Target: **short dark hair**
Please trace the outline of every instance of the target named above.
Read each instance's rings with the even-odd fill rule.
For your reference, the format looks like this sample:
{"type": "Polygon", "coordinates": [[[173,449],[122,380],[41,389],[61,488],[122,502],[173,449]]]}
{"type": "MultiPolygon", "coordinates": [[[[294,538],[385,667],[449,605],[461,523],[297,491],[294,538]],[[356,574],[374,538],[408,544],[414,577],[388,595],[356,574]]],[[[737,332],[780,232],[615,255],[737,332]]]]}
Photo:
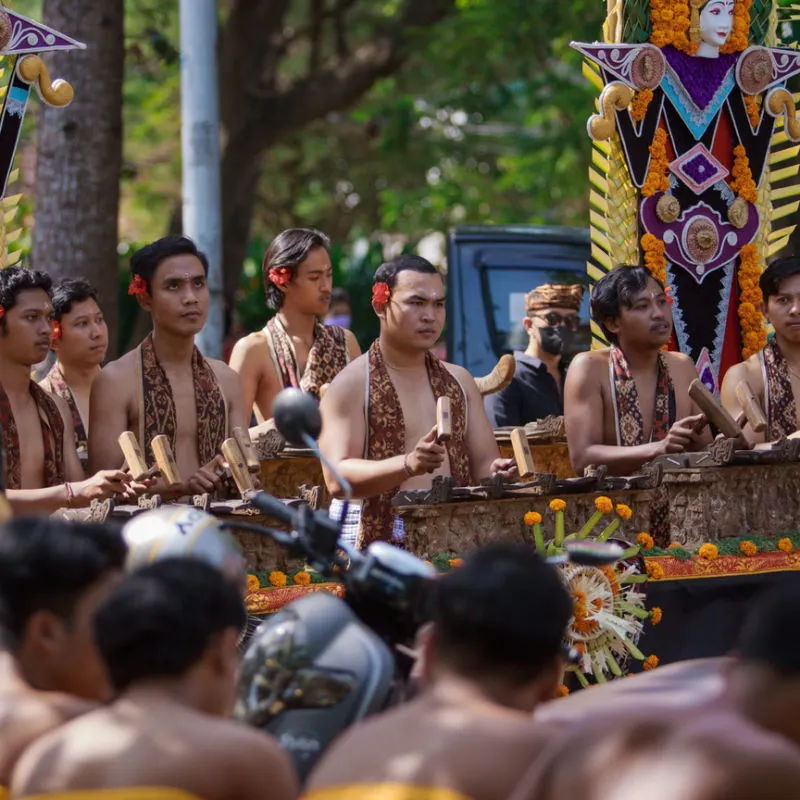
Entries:
{"type": "Polygon", "coordinates": [[[766,591],[757,597],[746,617],[739,637],[737,650],[742,661],[764,664],[787,676],[800,676],[800,647],[797,642],[800,635],[800,588],[795,584],[784,583],[766,591]]]}
{"type": "Polygon", "coordinates": [[[276,310],[281,308],[284,300],[284,295],[276,285],[270,280],[269,275],[270,270],[285,267],[290,269],[292,280],[296,276],[298,267],[307,259],[312,249],[320,247],[330,254],[330,240],[325,234],[316,229],[298,228],[292,228],[283,231],[274,238],[266,252],[262,264],[262,275],[267,305],[276,310]]]}
{"type": "Polygon", "coordinates": [[[336,287],[331,290],[330,304],[333,305],[337,303],[345,303],[350,305],[351,302],[349,293],[346,288],[336,287]]]}
{"type": "Polygon", "coordinates": [[[770,296],[774,296],[780,292],[780,285],[782,281],[797,274],[800,274],[800,257],[792,255],[780,258],[773,261],[761,274],[759,281],[764,303],[767,303],[770,296]]]}
{"type": "Polygon", "coordinates": [[[115,690],[120,693],[136,682],[155,678],[183,676],[201,658],[214,636],[230,628],[242,630],[247,620],[241,593],[218,569],[196,559],[168,558],[130,573],[103,603],[94,620],[95,635],[99,649],[106,663],[115,690]]]}
{"type": "Polygon", "coordinates": [[[131,258],[130,265],[131,271],[134,276],[138,275],[146,281],[148,292],[152,289],[150,283],[159,265],[168,258],[179,255],[192,255],[198,258],[207,277],[209,269],[208,257],[197,248],[196,244],[189,238],[181,235],[170,235],[159,239],[143,247],[135,252],[131,258]]]}
{"type": "Polygon", "coordinates": [[[68,622],[81,596],[109,572],[123,569],[128,549],[119,530],[113,526],[69,522],[43,517],[15,518],[0,527],[0,644],[11,651],[19,646],[29,619],[36,611],[47,610],[68,622]]]}
{"type": "MultiPolygon", "coordinates": [[[[21,292],[33,289],[43,289],[52,299],[52,279],[46,273],[17,266],[12,266],[0,270],[0,306],[7,312],[14,307],[21,292]]],[[[0,319],[0,329],[5,330],[6,323],[5,319],[0,319]]]]}
{"type": "Polygon", "coordinates": [[[436,652],[443,662],[466,677],[500,676],[517,685],[535,680],[559,654],[573,607],[571,599],[555,569],[543,561],[530,545],[497,543],[475,551],[465,559],[463,565],[438,580],[433,592],[432,616],[435,626],[436,652]]]}
{"type": "Polygon", "coordinates": [[[64,279],[53,287],[52,300],[55,318],[60,321],[63,315],[70,312],[74,303],[79,303],[89,299],[98,300],[98,293],[89,281],[83,278],[64,279]]]}
{"type": "Polygon", "coordinates": [[[618,338],[605,327],[604,320],[619,317],[622,308],[630,308],[633,296],[644,289],[652,275],[644,266],[618,265],[597,281],[591,291],[590,310],[592,319],[602,330],[606,338],[614,345],[618,338]]]}
{"type": "Polygon", "coordinates": [[[382,282],[387,284],[390,289],[394,288],[399,274],[407,270],[428,274],[442,274],[431,262],[420,256],[412,254],[404,254],[382,264],[376,271],[373,278],[373,285],[382,282]]]}

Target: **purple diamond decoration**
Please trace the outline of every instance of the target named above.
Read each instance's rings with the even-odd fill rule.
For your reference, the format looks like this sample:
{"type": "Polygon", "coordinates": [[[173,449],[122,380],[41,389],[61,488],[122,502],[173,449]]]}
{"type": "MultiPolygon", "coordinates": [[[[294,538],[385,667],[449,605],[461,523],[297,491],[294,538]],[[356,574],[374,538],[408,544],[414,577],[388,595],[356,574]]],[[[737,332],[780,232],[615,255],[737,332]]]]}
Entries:
{"type": "Polygon", "coordinates": [[[727,177],[729,173],[728,169],[718,161],[702,143],[698,143],[689,151],[669,165],[669,169],[686,185],[696,194],[700,194],[717,182],[727,177]]]}
{"type": "Polygon", "coordinates": [[[701,381],[709,391],[718,397],[719,389],[713,365],[707,348],[703,348],[696,364],[696,370],[701,381]]]}

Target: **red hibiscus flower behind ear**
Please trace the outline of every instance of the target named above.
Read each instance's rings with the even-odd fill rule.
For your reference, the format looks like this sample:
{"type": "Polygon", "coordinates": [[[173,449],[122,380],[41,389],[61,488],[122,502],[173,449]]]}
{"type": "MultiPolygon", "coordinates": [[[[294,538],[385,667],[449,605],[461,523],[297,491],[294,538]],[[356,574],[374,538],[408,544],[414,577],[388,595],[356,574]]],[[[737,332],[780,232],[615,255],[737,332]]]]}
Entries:
{"type": "Polygon", "coordinates": [[[278,268],[270,268],[268,275],[269,279],[275,286],[283,286],[291,280],[291,269],[288,267],[280,267],[278,268]]]}
{"type": "Polygon", "coordinates": [[[56,345],[60,340],[62,336],[62,331],[60,323],[57,319],[53,323],[53,331],[51,341],[52,345],[56,345]]]}
{"type": "Polygon", "coordinates": [[[373,285],[373,289],[372,298],[373,304],[379,311],[383,311],[390,298],[391,291],[388,285],[384,282],[378,282],[373,285]]]}
{"type": "Polygon", "coordinates": [[[139,275],[137,275],[132,278],[128,288],[128,295],[139,297],[143,295],[147,292],[147,282],[139,275]]]}

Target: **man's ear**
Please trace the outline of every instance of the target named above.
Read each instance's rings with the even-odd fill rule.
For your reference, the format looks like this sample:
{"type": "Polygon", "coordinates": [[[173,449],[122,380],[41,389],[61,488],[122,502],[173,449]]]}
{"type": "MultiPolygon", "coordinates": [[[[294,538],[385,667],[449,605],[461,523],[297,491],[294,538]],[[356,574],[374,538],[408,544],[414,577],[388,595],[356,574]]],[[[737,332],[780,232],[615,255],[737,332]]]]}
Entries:
{"type": "Polygon", "coordinates": [[[526,316],[523,320],[522,324],[526,332],[530,333],[533,326],[533,322],[532,322],[531,318],[526,316]]]}
{"type": "Polygon", "coordinates": [[[42,651],[56,651],[61,645],[65,636],[65,625],[63,621],[50,611],[40,609],[33,613],[28,619],[23,630],[22,641],[26,646],[42,651]]]}
{"type": "Polygon", "coordinates": [[[371,305],[377,317],[382,320],[386,321],[386,308],[388,304],[384,304],[376,303],[374,300],[371,305]]]}
{"type": "Polygon", "coordinates": [[[152,298],[148,290],[146,292],[137,295],[137,300],[141,308],[148,313],[152,311],[152,298]]]}
{"type": "Polygon", "coordinates": [[[610,332],[615,335],[619,332],[620,326],[618,317],[608,317],[603,319],[603,326],[610,332]]]}
{"type": "Polygon", "coordinates": [[[228,628],[213,638],[206,651],[204,658],[215,675],[229,677],[236,674],[239,666],[239,653],[238,646],[241,632],[233,628],[228,628]]]}

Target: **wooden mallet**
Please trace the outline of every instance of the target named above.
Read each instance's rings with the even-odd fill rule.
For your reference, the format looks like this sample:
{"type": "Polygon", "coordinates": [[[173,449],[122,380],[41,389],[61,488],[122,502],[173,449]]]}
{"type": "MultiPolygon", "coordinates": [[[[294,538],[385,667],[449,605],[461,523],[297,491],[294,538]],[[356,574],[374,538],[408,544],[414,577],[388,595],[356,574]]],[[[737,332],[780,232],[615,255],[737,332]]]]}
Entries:
{"type": "Polygon", "coordinates": [[[741,436],[742,430],[740,426],[725,408],[721,406],[713,395],[699,379],[694,379],[690,385],[688,391],[689,395],[709,421],[726,437],[737,439],[741,436]]]}
{"type": "Polygon", "coordinates": [[[534,463],[527,435],[524,428],[518,427],[511,431],[510,438],[517,467],[518,472],[521,479],[530,479],[535,473],[534,463]]]}
{"type": "Polygon", "coordinates": [[[452,435],[451,402],[449,397],[445,396],[440,396],[437,401],[436,411],[437,429],[436,442],[440,444],[449,441],[452,435]]]}
{"type": "Polygon", "coordinates": [[[260,473],[260,463],[249,435],[239,426],[232,428],[232,434],[239,446],[243,455],[249,471],[253,473],[260,473]]]}
{"type": "Polygon", "coordinates": [[[239,492],[243,497],[249,492],[254,491],[254,486],[251,475],[245,456],[236,438],[232,437],[223,442],[221,446],[221,452],[227,463],[239,492]]]}
{"type": "Polygon", "coordinates": [[[124,455],[127,466],[134,481],[138,481],[142,480],[150,475],[150,471],[148,468],[140,446],[133,432],[129,431],[124,431],[118,438],[118,442],[124,455]]]}
{"type": "Polygon", "coordinates": [[[173,487],[181,484],[182,482],[172,451],[168,436],[162,435],[155,436],[151,443],[152,450],[157,464],[162,476],[168,487],[173,487]]]}
{"type": "Polygon", "coordinates": [[[754,432],[761,433],[766,429],[767,423],[765,415],[752,389],[747,381],[741,381],[736,387],[736,394],[747,420],[754,432]]]}

